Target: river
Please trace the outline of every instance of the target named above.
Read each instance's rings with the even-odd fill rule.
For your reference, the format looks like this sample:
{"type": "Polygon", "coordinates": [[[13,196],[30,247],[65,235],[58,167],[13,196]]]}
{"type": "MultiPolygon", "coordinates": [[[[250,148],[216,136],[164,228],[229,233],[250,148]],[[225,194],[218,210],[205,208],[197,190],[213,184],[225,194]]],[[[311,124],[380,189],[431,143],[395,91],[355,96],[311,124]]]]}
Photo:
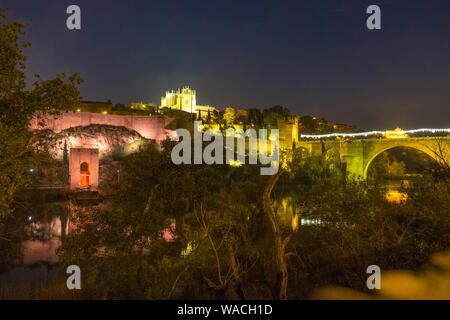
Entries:
{"type": "MultiPolygon", "coordinates": [[[[23,235],[20,242],[20,249],[12,246],[9,253],[2,252],[2,256],[7,257],[12,261],[0,261],[0,291],[20,283],[39,283],[51,279],[54,275],[53,270],[58,268],[58,259],[57,250],[61,245],[66,235],[76,228],[71,219],[75,206],[68,200],[64,201],[42,203],[24,212],[19,212],[17,219],[20,220],[17,228],[23,228],[23,235]]],[[[296,193],[301,192],[297,186],[289,186],[274,189],[273,209],[285,224],[292,225],[292,229],[297,229],[299,225],[320,225],[321,221],[314,219],[301,218],[300,208],[296,207],[296,193]]],[[[385,189],[387,198],[391,192],[394,202],[398,195],[394,194],[409,184],[409,180],[389,180],[385,184],[376,186],[385,189]]]]}

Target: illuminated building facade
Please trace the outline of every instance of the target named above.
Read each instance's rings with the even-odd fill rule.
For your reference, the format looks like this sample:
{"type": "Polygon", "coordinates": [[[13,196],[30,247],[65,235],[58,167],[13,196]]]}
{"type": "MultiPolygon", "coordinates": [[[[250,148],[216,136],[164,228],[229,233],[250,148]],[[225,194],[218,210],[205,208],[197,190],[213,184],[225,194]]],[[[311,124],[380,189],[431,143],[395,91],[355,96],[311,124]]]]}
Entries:
{"type": "Polygon", "coordinates": [[[191,113],[196,113],[196,91],[188,87],[184,87],[183,89],[179,89],[176,91],[172,90],[170,91],[166,91],[166,96],[161,98],[161,108],[166,107],[168,108],[180,110],[191,113]]]}
{"type": "Polygon", "coordinates": [[[206,113],[215,111],[216,109],[214,107],[204,106],[197,105],[196,98],[196,91],[188,87],[183,87],[182,89],[167,91],[165,97],[161,97],[161,108],[167,107],[168,108],[184,111],[186,112],[199,114],[200,117],[204,116],[206,113]]]}
{"type": "Polygon", "coordinates": [[[396,128],[395,130],[386,130],[386,132],[385,137],[390,139],[407,138],[408,136],[405,132],[405,131],[400,128],[396,128]]]}

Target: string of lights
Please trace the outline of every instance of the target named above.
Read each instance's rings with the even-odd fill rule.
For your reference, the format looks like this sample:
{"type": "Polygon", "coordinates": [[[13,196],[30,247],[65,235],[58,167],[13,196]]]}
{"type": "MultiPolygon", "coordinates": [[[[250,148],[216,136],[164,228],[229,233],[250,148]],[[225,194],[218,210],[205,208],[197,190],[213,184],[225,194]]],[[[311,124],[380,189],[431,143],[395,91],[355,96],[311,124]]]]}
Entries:
{"type": "Polygon", "coordinates": [[[432,128],[434,129],[426,128],[420,129],[407,130],[383,131],[374,131],[354,133],[341,133],[321,134],[317,135],[303,134],[300,135],[301,138],[317,138],[340,137],[355,137],[362,136],[366,137],[370,135],[375,135],[398,134],[409,134],[429,132],[434,133],[450,133],[450,129],[444,129],[432,128]]]}

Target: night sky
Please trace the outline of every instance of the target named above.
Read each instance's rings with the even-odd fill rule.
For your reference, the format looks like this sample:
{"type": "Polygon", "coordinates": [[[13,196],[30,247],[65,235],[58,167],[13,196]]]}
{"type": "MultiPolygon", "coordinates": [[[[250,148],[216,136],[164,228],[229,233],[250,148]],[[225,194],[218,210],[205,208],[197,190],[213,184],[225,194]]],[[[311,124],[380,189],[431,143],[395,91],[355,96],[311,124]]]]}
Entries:
{"type": "Polygon", "coordinates": [[[83,99],[128,104],[131,100],[160,104],[160,97],[168,90],[188,85],[197,90],[197,103],[222,108],[228,106],[239,108],[266,108],[276,105],[288,107],[295,114],[322,117],[340,123],[354,124],[363,129],[377,129],[435,127],[450,128],[450,0],[393,0],[351,1],[347,0],[271,1],[258,0],[196,1],[131,1],[0,0],[0,5],[13,18],[29,21],[28,37],[34,46],[26,51],[29,58],[29,76],[36,72],[48,79],[63,71],[67,73],[78,72],[86,82],[80,87],[83,99]],[[66,28],[66,7],[71,4],[80,5],[82,15],[82,31],[71,31],[66,28]],[[366,7],[374,3],[381,7],[382,30],[368,30],[366,26],[366,7]]]}

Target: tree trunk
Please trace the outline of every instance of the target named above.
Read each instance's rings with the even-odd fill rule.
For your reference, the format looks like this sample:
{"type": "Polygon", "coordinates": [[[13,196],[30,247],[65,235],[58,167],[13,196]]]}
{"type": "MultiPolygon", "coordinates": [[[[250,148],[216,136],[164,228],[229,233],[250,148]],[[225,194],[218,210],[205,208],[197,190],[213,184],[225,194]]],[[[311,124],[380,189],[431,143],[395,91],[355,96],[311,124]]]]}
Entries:
{"type": "Polygon", "coordinates": [[[286,246],[290,239],[290,236],[283,239],[279,225],[275,215],[272,209],[270,196],[273,189],[281,174],[283,173],[281,169],[277,174],[271,177],[263,193],[263,209],[269,220],[271,225],[274,236],[274,240],[275,260],[277,267],[277,276],[276,287],[280,287],[278,291],[279,296],[273,298],[278,298],[281,300],[287,299],[288,271],[287,270],[287,259],[285,251],[286,246]]]}

